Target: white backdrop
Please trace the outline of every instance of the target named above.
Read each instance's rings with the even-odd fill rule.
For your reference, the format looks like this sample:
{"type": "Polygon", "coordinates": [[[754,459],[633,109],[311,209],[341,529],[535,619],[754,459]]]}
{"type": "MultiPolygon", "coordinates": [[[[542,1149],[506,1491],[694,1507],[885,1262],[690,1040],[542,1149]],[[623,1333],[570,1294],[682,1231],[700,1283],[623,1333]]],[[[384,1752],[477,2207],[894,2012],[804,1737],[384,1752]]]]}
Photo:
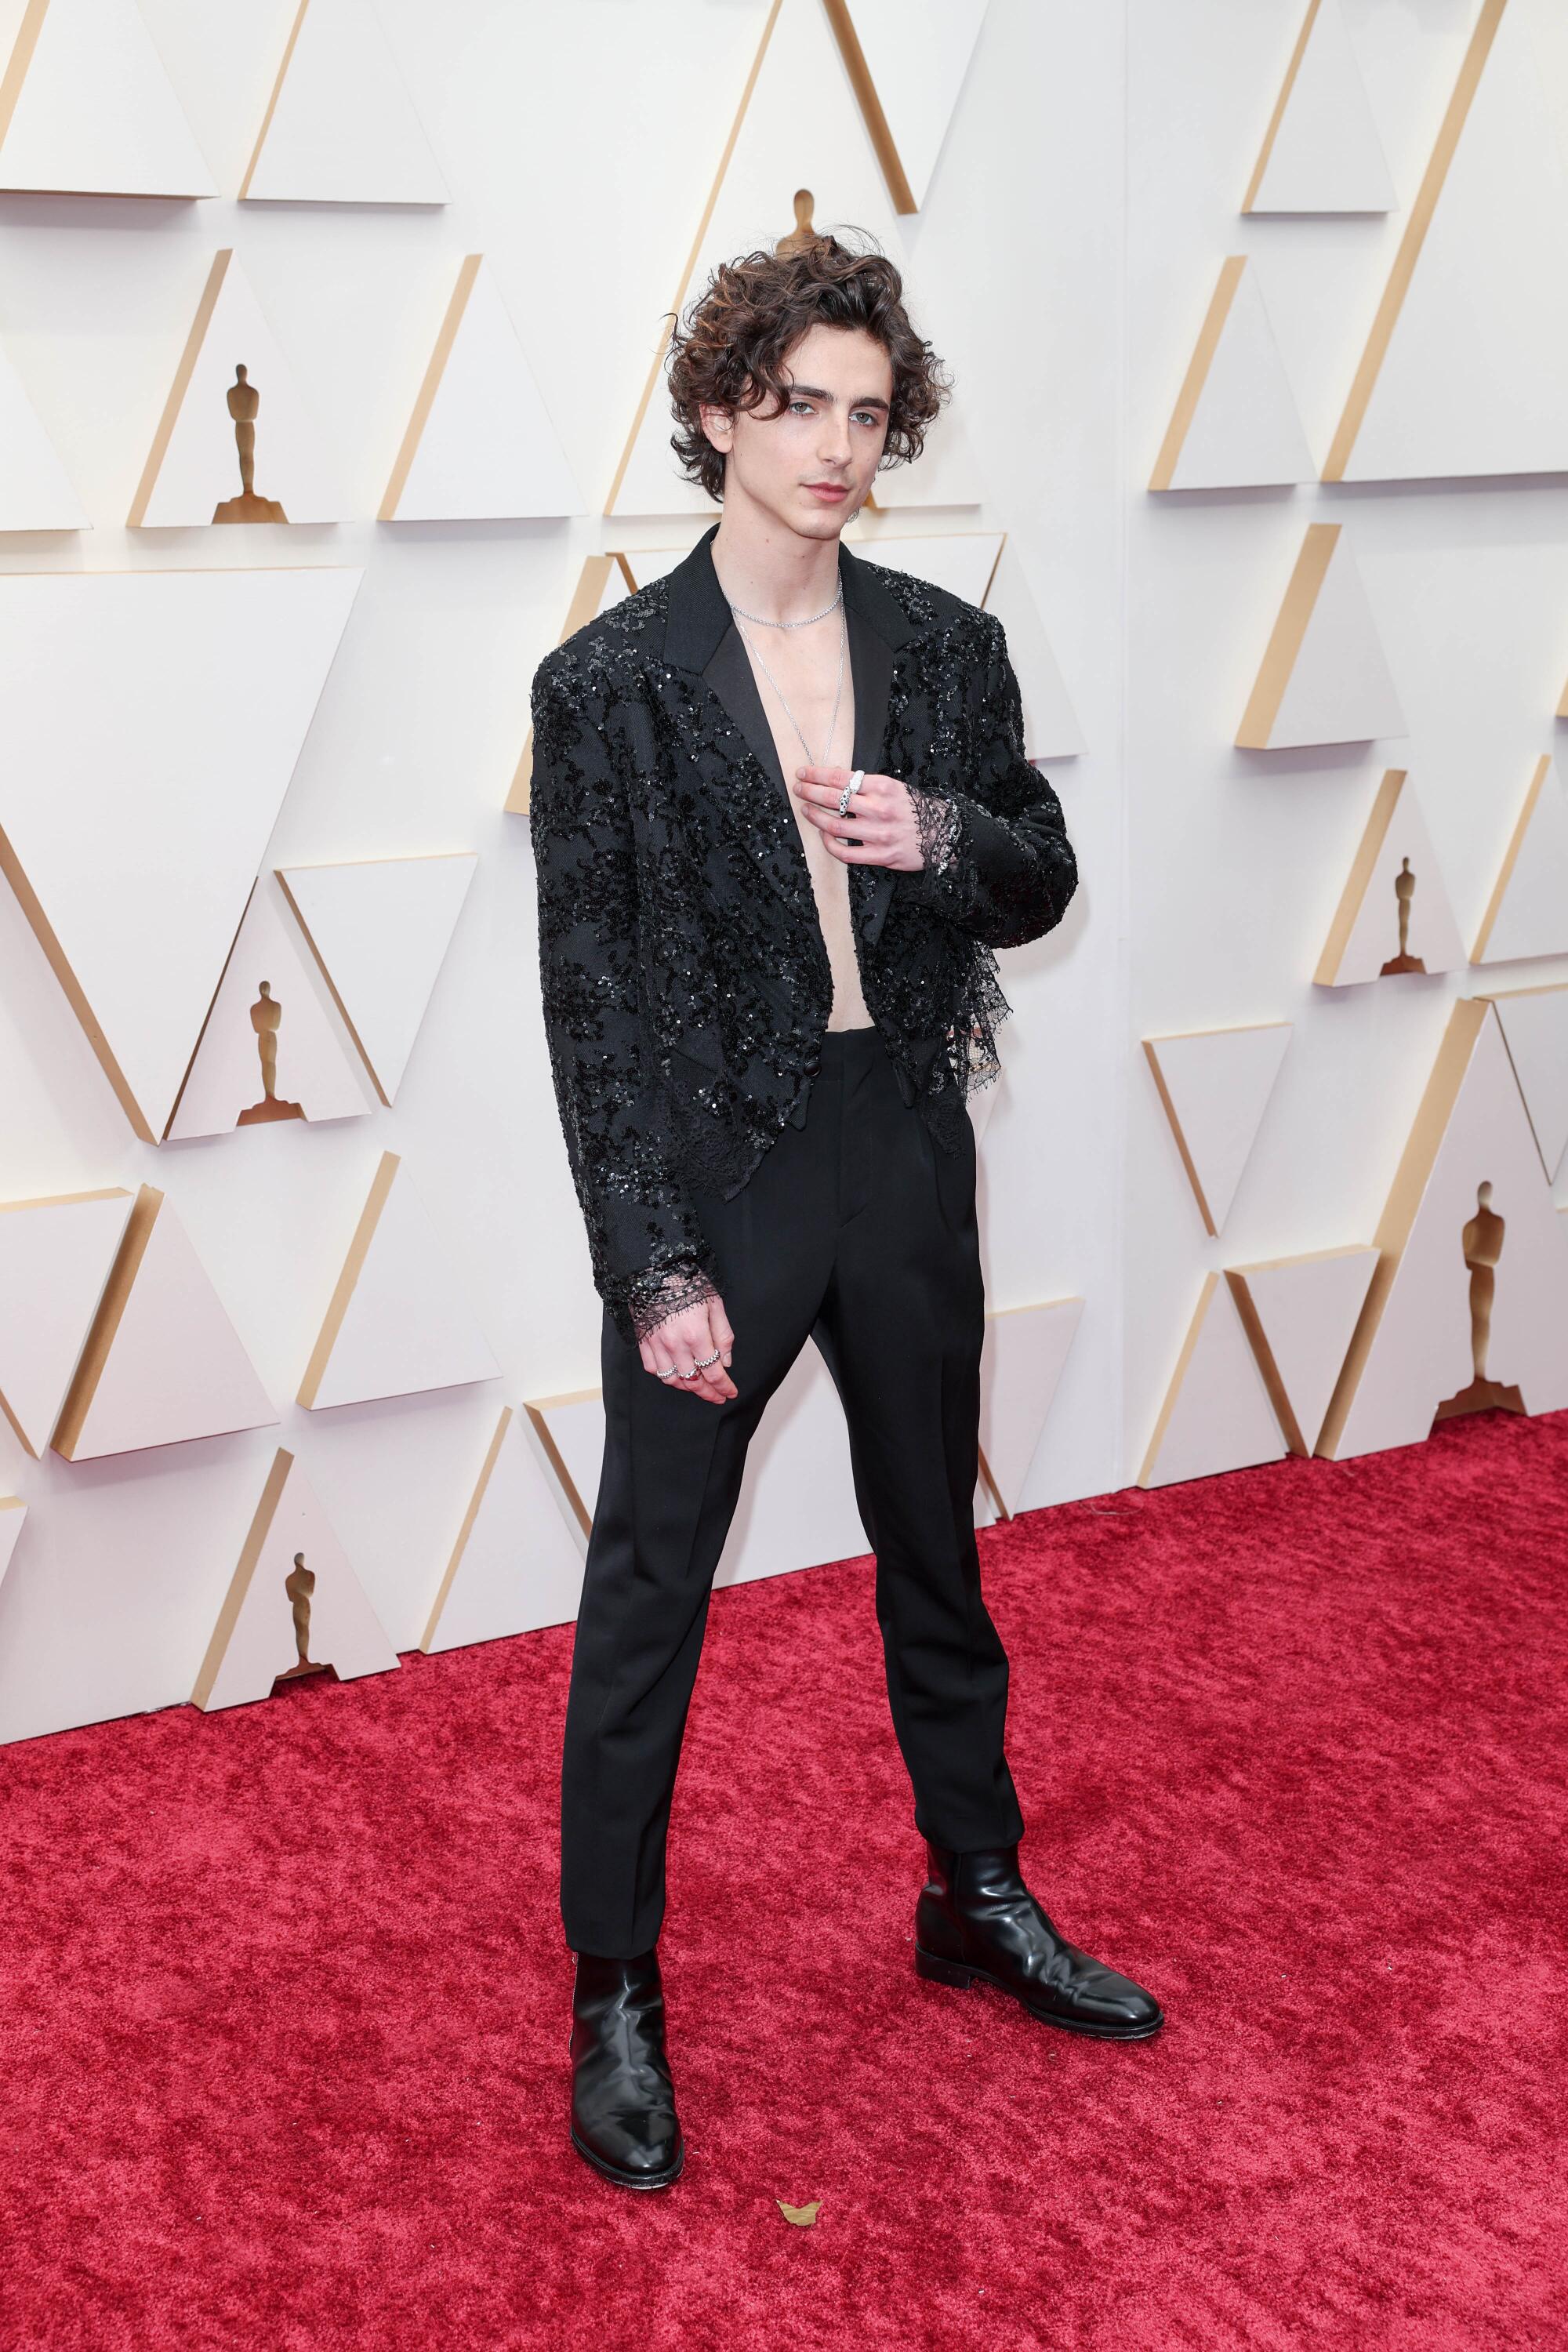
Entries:
{"type": "MultiPolygon", "coordinates": [[[[187,1697],[277,1444],[295,1448],[396,1648],[417,1642],[501,1405],[595,1383],[600,1325],[541,1037],[528,825],[501,811],[524,735],[531,668],[556,635],[585,553],[694,538],[694,527],[600,514],[766,13],[761,0],[381,0],[380,14],[452,194],[439,210],[235,203],[296,0],[144,0],[143,11],[221,194],[205,204],[0,195],[0,334],[94,524],[81,534],[0,534],[0,565],[20,571],[252,563],[363,564],[365,578],[266,856],[267,866],[471,847],[480,865],[395,1106],[370,1118],[153,1147],[136,1141],[15,898],[0,887],[0,1199],[152,1181],[168,1191],[278,1409],[280,1427],[91,1462],[32,1461],[0,1423],[0,1480],[30,1507],[0,1599],[0,1740],[187,1697]],[[591,512],[575,521],[126,531],[123,526],[214,251],[231,243],[334,444],[354,512],[375,513],[463,254],[488,255],[591,512]],[[382,1150],[404,1154],[504,1370],[502,1381],[309,1414],[291,1402],[382,1150]]],[[[1568,511],[1555,480],[1152,495],[1144,488],[1224,255],[1254,255],[1314,454],[1325,452],[1398,236],[1399,218],[1241,220],[1237,211],[1303,15],[1302,0],[992,0],[926,203],[903,228],[930,331],[955,370],[988,497],[980,509],[889,517],[889,533],[983,527],[1011,531],[1082,727],[1084,754],[1046,766],[1062,796],[1084,881],[1058,931],[1003,959],[1005,1076],[984,1133],[981,1202],[993,1308],[1081,1295],[1086,1310],[1022,1498],[1025,1507],[1113,1489],[1135,1475],[1204,1271],[1223,1263],[1369,1239],[1460,975],[1333,995],[1310,977],[1360,831],[1368,751],[1254,754],[1228,749],[1307,520],[1347,519],[1412,727],[1409,758],[1465,929],[1472,929],[1568,663],[1568,511]],[[1223,1243],[1205,1240],[1137,1042],[1144,1034],[1279,1018],[1298,1031],[1223,1243]]],[[[1402,205],[1413,200],[1476,10],[1474,0],[1344,0],[1402,205]]],[[[1530,5],[1561,129],[1568,124],[1568,45],[1544,1],[1530,5]]]]}

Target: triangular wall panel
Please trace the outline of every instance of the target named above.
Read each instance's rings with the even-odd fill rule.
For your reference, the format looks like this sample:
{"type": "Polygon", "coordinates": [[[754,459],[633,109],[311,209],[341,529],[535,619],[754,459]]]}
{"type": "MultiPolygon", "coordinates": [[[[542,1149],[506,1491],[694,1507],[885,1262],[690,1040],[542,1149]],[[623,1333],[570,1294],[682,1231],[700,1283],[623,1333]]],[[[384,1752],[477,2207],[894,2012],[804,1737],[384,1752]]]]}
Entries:
{"type": "Polygon", "coordinates": [[[304,1671],[331,1667],[339,1682],[399,1667],[399,1659],[303,1470],[288,1449],[277,1450],[191,1696],[205,1712],[267,1698],[279,1677],[293,1681],[304,1671]]]}
{"type": "MultiPolygon", "coordinates": [[[[795,193],[810,191],[814,224],[824,230],[848,223],[869,232],[901,268],[906,257],[897,220],[821,0],[773,0],[707,204],[670,305],[679,310],[702,289],[716,263],[774,243],[796,226],[795,193]]],[[[664,373],[668,341],[658,351],[605,509],[614,515],[712,515],[706,495],[679,473],[668,444],[671,426],[664,373]]],[[[928,445],[934,461],[942,430],[940,420],[928,445]]]]}
{"type": "Polygon", "coordinates": [[[444,204],[449,195],[372,0],[300,0],[257,144],[237,194],[241,200],[432,205],[444,204]]]}
{"type": "Polygon", "coordinates": [[[374,1106],[370,1094],[358,1074],[359,1061],[321,983],[310,967],[313,961],[272,876],[264,876],[251,897],[167,1129],[169,1139],[179,1139],[299,1119],[319,1121],[367,1115],[374,1106]]]}
{"type": "Polygon", "coordinates": [[[1310,0],[1282,89],[1241,209],[1251,214],[1384,213],[1394,209],[1397,199],[1339,0],[1310,0]]]}
{"type": "Polygon", "coordinates": [[[1292,484],[1314,480],[1317,474],[1256,275],[1245,255],[1226,259],[1148,487],[1154,491],[1292,484]]]}
{"type": "Polygon", "coordinates": [[[989,1485],[1000,1512],[1011,1517],[1022,1507],[1022,1495],[1083,1312],[1083,1299],[1073,1297],[988,1315],[983,1356],[980,1435],[984,1483],[989,1485]]]}
{"type": "Polygon", "coordinates": [[[1520,990],[1488,992],[1495,1007],[1548,1181],[1553,1181],[1568,1147],[1568,983],[1561,982],[1520,990]]]}
{"type": "Polygon", "coordinates": [[[1242,748],[1268,749],[1367,740],[1405,735],[1407,725],[1346,533],[1340,524],[1311,524],[1308,530],[1236,740],[1242,748]]]}
{"type": "Polygon", "coordinates": [[[361,581],[358,570],[324,567],[26,574],[0,578],[0,864],[136,1133],[149,1143],[163,1135],[361,581]]]}
{"type": "Polygon", "coordinates": [[[0,1407],[26,1452],[37,1459],[47,1447],[122,1241],[134,1196],[123,1187],[0,1204],[0,1407]]]}
{"type": "Polygon", "coordinates": [[[1377,1261],[1377,1251],[1372,1246],[1351,1245],[1225,1269],[1226,1281],[1290,1452],[1305,1455],[1312,1452],[1377,1261]]]}
{"type": "Polygon", "coordinates": [[[129,526],[331,522],[351,520],[352,505],[338,474],[337,460],[231,247],[224,248],[214,257],[129,516],[129,526]],[[255,398],[252,490],[245,491],[236,410],[255,398]]]}
{"type": "Polygon", "coordinates": [[[553,1478],[555,1495],[565,1524],[580,1549],[585,1553],[602,1470],[605,1421],[601,1388],[595,1387],[525,1402],[524,1409],[553,1478]]]}
{"type": "Polygon", "coordinates": [[[1228,1290],[1214,1270],[1207,1272],[1136,1482],[1144,1488],[1235,1470],[1281,1457],[1287,1449],[1258,1365],[1228,1290]]]}
{"type": "Polygon", "coordinates": [[[416,1392],[500,1377],[500,1369],[461,1289],[427,1212],[395,1153],[384,1151],[299,1391],[298,1403],[318,1409],[416,1392]]]}
{"type": "Polygon", "coordinates": [[[0,531],[78,530],[90,527],[90,520],[8,357],[0,350],[0,531]]]}
{"type": "Polygon", "coordinates": [[[395,1101],[479,863],[475,853],[465,851],[276,869],[282,886],[374,1087],[387,1107],[395,1101]]]}
{"type": "Polygon", "coordinates": [[[912,214],[923,205],[985,13],[987,0],[826,0],[826,11],[898,213],[912,214]]]}
{"type": "Polygon", "coordinates": [[[478,520],[559,517],[583,513],[584,503],[490,268],[479,253],[465,258],[379,512],[381,520],[478,520]]]}
{"type": "Polygon", "coordinates": [[[566,1524],[555,1483],[527,1413],[503,1407],[419,1645],[426,1654],[573,1621],[577,1613],[584,1571],[583,1551],[566,1524]]]}
{"type": "Polygon", "coordinates": [[[1420,808],[1405,771],[1388,770],[1382,781],[1313,980],[1321,985],[1345,986],[1415,970],[1430,973],[1461,968],[1466,954],[1420,808]],[[1400,936],[1402,909],[1405,919],[1405,937],[1400,936]]]}
{"type": "Polygon", "coordinates": [[[14,1556],[26,1515],[26,1505],[20,1497],[0,1495],[0,1581],[3,1581],[14,1556]]]}
{"type": "Polygon", "coordinates": [[[79,1461],[273,1424],[279,1418],[173,1206],[160,1191],[142,1185],[55,1431],[53,1447],[68,1460],[79,1461]]]}
{"type": "Polygon", "coordinates": [[[1292,1024],[1278,1022],[1145,1038],[1143,1048],[1206,1232],[1216,1235],[1224,1226],[1290,1041],[1292,1024]]]}
{"type": "Polygon", "coordinates": [[[218,193],[135,0],[2,0],[0,25],[0,190],[200,199],[218,193]]]}
{"type": "Polygon", "coordinates": [[[1481,0],[1468,47],[1325,464],[1324,479],[1376,482],[1568,470],[1568,408],[1561,390],[1568,367],[1568,176],[1531,47],[1527,10],[1504,0],[1481,0]]]}
{"type": "Polygon", "coordinates": [[[1545,753],[1537,763],[1471,951],[1471,961],[1479,964],[1568,953],[1568,805],[1552,756],[1545,753]]]}
{"type": "Polygon", "coordinates": [[[1456,1002],[1374,1237],[1381,1256],[1318,1443],[1318,1453],[1337,1460],[1425,1439],[1444,1411],[1508,1406],[1534,1414],[1568,1407],[1568,1249],[1499,1022],[1485,998],[1456,1002]]]}
{"type": "Polygon", "coordinates": [[[1023,704],[1026,755],[1033,761],[1075,756],[1084,749],[1082,734],[1059,667],[1011,539],[1004,547],[985,599],[986,609],[995,614],[1005,632],[1009,657],[1017,677],[1023,704]]]}

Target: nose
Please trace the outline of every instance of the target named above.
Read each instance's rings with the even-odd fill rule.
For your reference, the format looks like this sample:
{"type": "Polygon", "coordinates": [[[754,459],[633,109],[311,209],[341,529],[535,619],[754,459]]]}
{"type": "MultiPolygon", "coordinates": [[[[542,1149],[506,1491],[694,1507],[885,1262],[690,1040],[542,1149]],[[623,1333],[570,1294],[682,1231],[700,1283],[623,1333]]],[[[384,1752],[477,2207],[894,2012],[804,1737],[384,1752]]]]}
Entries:
{"type": "Polygon", "coordinates": [[[818,443],[818,455],[821,464],[841,469],[850,463],[851,448],[847,417],[833,410],[823,409],[818,443]]]}

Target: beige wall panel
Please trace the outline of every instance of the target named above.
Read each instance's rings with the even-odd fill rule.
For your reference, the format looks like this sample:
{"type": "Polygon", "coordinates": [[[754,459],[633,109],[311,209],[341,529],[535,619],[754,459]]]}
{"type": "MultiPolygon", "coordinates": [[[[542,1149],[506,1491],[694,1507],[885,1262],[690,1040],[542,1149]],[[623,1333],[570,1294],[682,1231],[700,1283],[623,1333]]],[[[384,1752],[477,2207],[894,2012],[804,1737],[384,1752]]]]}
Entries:
{"type": "Polygon", "coordinates": [[[1270,749],[1369,740],[1405,734],[1406,723],[1371,608],[1342,525],[1310,524],[1236,740],[1243,749],[1270,749]]]}
{"type": "Polygon", "coordinates": [[[1074,1297],[988,1314],[982,1366],[981,1448],[984,1465],[983,1478],[1007,1516],[1016,1514],[1083,1310],[1083,1299],[1074,1297]]]}
{"type": "Polygon", "coordinates": [[[458,921],[478,862],[476,852],[462,852],[279,868],[277,874],[384,1104],[395,1101],[458,921]]]}
{"type": "Polygon", "coordinates": [[[480,254],[465,257],[380,510],[381,520],[481,520],[559,517],[584,513],[585,505],[489,265],[480,254]]]}
{"type": "Polygon", "coordinates": [[[1554,760],[1547,753],[1537,761],[1471,952],[1471,961],[1478,964],[1568,953],[1568,806],[1554,760]]]}
{"type": "Polygon", "coordinates": [[[544,1459],[527,1412],[503,1407],[419,1644],[426,1654],[574,1620],[583,1581],[584,1554],[564,1522],[556,1481],[544,1459]]]}
{"type": "Polygon", "coordinates": [[[274,1424],[279,1417],[173,1205],[161,1192],[143,1184],[131,1210],[126,1230],[52,1438],[55,1451],[76,1462],[274,1424]]]}
{"type": "Polygon", "coordinates": [[[1568,366],[1568,173],[1540,79],[1526,6],[1505,0],[1481,0],[1473,34],[1323,470],[1328,480],[1371,481],[1531,473],[1568,469],[1568,408],[1560,393],[1568,366]]]}
{"type": "Polygon", "coordinates": [[[1023,704],[1026,752],[1032,761],[1076,756],[1085,749],[1083,736],[1052,646],[1040,617],[1014,541],[1010,538],[1002,551],[985,601],[986,608],[997,615],[1006,635],[1009,656],[1018,679],[1023,704]]]}
{"type": "Polygon", "coordinates": [[[584,1554],[602,1470],[605,1420],[601,1389],[595,1387],[526,1402],[522,1408],[553,1477],[555,1493],[567,1528],[584,1554]]]}
{"type": "Polygon", "coordinates": [[[448,193],[372,0],[300,0],[257,143],[238,194],[242,199],[373,205],[442,205],[448,193]]]}
{"type": "Polygon", "coordinates": [[[90,520],[6,353],[0,350],[0,531],[58,531],[90,528],[90,520]]]}
{"type": "MultiPolygon", "coordinates": [[[[858,519],[842,535],[858,558],[912,575],[942,588],[979,607],[984,605],[1007,535],[999,531],[963,531],[915,535],[868,528],[863,519],[858,519]]],[[[629,559],[641,585],[646,557],[634,555],[629,559]]]]}
{"type": "Polygon", "coordinates": [[[501,1370],[459,1284],[428,1212],[395,1153],[384,1152],[299,1392],[298,1402],[317,1410],[498,1378],[501,1370]]]}
{"type": "Polygon", "coordinates": [[[1396,208],[1397,197],[1339,0],[1310,0],[1283,86],[1242,205],[1244,214],[1384,213],[1396,208]]]}
{"type": "Polygon", "coordinates": [[[209,1712],[268,1697],[278,1677],[299,1678],[300,1669],[332,1667],[340,1682],[398,1667],[398,1658],[303,1469],[286,1449],[278,1449],[191,1696],[196,1706],[209,1712]]]}
{"type": "MultiPolygon", "coordinates": [[[[962,392],[955,392],[930,429],[920,457],[911,464],[890,467],[877,475],[869,504],[882,511],[975,506],[986,499],[986,484],[965,419],[966,412],[962,392]]],[[[918,293],[910,288],[910,308],[921,332],[935,335],[934,324],[920,308],[918,293]]]]}
{"type": "Polygon", "coordinates": [[[1496,1011],[1548,1180],[1553,1180],[1568,1147],[1568,983],[1560,982],[1519,990],[1488,992],[1496,1011]]]}
{"type": "Polygon", "coordinates": [[[1336,1459],[1416,1442],[1427,1436],[1443,1404],[1466,1393],[1478,1373],[1531,1414],[1568,1406],[1568,1247],[1499,1024],[1487,1000],[1457,1001],[1374,1237],[1381,1256],[1321,1434],[1317,1451],[1336,1459]]]}
{"type": "Polygon", "coordinates": [[[0,1204],[0,1408],[26,1453],[37,1459],[47,1447],[123,1238],[134,1196],[123,1187],[96,1192],[0,1204]]]}
{"type": "Polygon", "coordinates": [[[274,877],[264,874],[254,889],[167,1129],[169,1139],[234,1133],[237,1129],[298,1119],[319,1121],[364,1116],[375,1106],[354,1051],[274,877]]]}
{"type": "Polygon", "coordinates": [[[1317,473],[1254,268],[1246,255],[1226,259],[1148,487],[1156,491],[1292,484],[1314,480],[1317,473]]]}
{"type": "Polygon", "coordinates": [[[826,0],[827,13],[884,172],[890,198],[900,214],[914,213],[923,205],[980,30],[989,0],[826,0]]]}
{"type": "Polygon", "coordinates": [[[146,1142],[163,1134],[362,578],[357,569],[323,568],[15,574],[0,580],[0,860],[135,1132],[146,1142]]]}
{"type": "Polygon", "coordinates": [[[1348,986],[1418,969],[1429,974],[1461,968],[1467,958],[1419,803],[1405,770],[1387,770],[1382,781],[1313,980],[1324,986],[1348,986]]]}
{"type": "Polygon", "coordinates": [[[1348,1245],[1225,1269],[1226,1281],[1290,1451],[1306,1455],[1313,1450],[1379,1255],[1372,1246],[1348,1245]]]}
{"type": "Polygon", "coordinates": [[[1145,1488],[1235,1470],[1282,1456],[1287,1447],[1257,1362],[1227,1287],[1213,1269],[1206,1274],[1136,1481],[1145,1488]]]}
{"type": "Polygon", "coordinates": [[[347,520],[353,509],[338,473],[339,458],[262,311],[251,284],[231,247],[217,251],[208,270],[128,518],[129,525],[152,527],[322,523],[347,520]],[[242,471],[240,409],[253,404],[253,482],[247,493],[242,471]]]}
{"type": "Polygon", "coordinates": [[[135,0],[0,0],[0,190],[200,198],[218,193],[135,0]]]}
{"type": "Polygon", "coordinates": [[[3,1581],[14,1556],[26,1515],[26,1504],[15,1496],[0,1496],[0,1581],[3,1581]]]}
{"type": "Polygon", "coordinates": [[[1277,1022],[1144,1038],[1144,1052],[1206,1231],[1216,1235],[1224,1226],[1290,1042],[1292,1024],[1277,1022]]]}

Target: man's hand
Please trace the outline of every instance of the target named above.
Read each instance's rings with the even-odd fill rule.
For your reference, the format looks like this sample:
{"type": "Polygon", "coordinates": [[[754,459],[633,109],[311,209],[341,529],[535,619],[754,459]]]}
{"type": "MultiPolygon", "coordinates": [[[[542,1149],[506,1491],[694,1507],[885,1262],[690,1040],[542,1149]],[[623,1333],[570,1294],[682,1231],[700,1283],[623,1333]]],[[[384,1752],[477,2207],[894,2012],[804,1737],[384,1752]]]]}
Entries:
{"type": "Polygon", "coordinates": [[[910,872],[921,870],[925,862],[910,794],[903,782],[887,775],[866,773],[841,817],[837,806],[852,771],[842,767],[804,766],[796,771],[796,782],[790,787],[805,816],[820,829],[831,854],[845,863],[866,863],[910,872]]]}
{"type": "Polygon", "coordinates": [[[657,1376],[675,1368],[676,1377],[664,1380],[663,1385],[718,1404],[739,1393],[727,1372],[734,1338],[720,1297],[711,1297],[660,1321],[639,1343],[643,1367],[657,1376]],[[716,1358],[691,1379],[684,1378],[703,1358],[716,1358]]]}

